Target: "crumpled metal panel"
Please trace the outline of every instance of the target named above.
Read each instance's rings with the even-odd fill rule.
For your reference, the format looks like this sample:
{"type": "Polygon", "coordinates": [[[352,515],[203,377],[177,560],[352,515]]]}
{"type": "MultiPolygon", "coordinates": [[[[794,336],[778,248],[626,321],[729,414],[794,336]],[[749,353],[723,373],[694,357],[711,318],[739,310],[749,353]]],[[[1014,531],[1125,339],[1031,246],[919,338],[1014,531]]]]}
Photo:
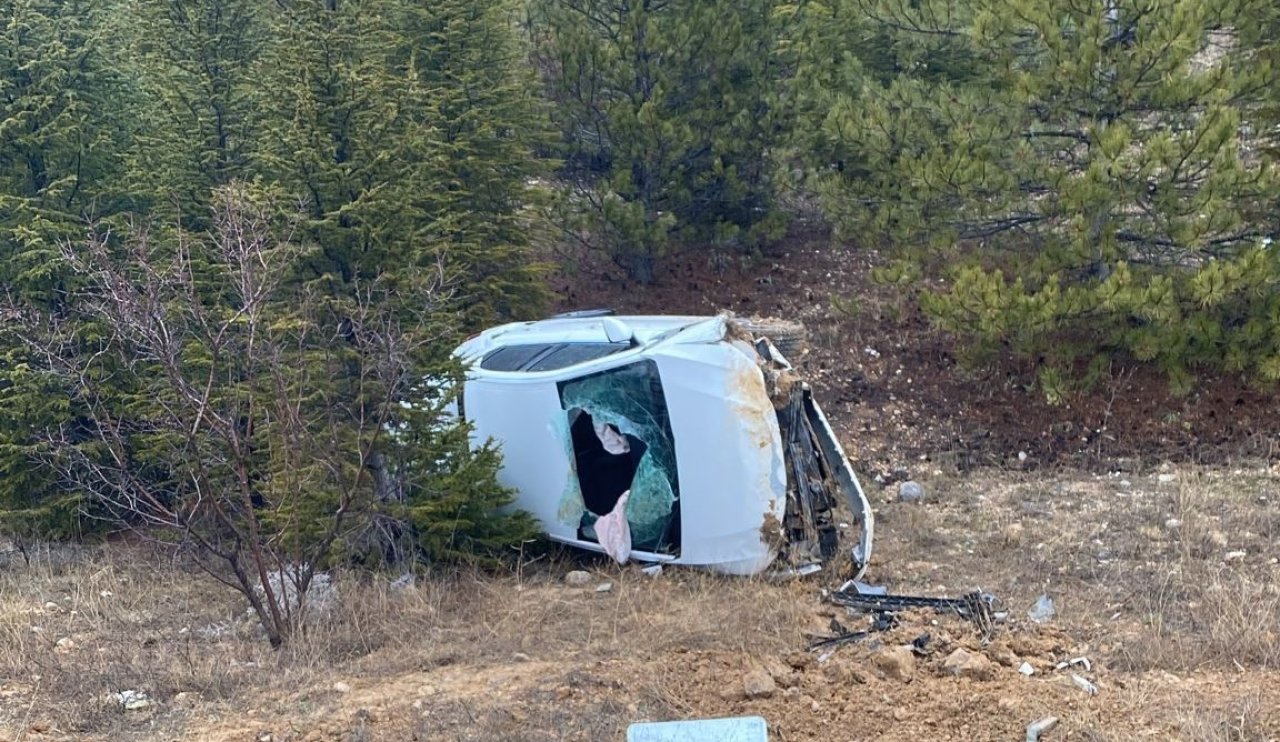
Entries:
{"type": "MultiPolygon", "coordinates": [[[[777,420],[757,364],[741,350],[704,331],[701,342],[666,343],[653,351],[662,377],[675,438],[680,481],[683,540],[680,563],[715,566],[717,570],[733,574],[755,574],[773,561],[775,550],[767,541],[781,524],[786,504],[786,475],[777,420]]],[[[700,326],[683,331],[681,336],[704,328],[700,326]]],[[[718,327],[723,334],[723,322],[706,324],[718,327]]]]}

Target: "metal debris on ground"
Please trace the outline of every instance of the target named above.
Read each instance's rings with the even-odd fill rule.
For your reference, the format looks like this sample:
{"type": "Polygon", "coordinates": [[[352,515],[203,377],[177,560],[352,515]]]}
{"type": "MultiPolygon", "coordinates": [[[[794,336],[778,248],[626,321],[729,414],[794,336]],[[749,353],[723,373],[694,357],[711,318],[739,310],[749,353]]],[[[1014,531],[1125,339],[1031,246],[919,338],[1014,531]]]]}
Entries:
{"type": "Polygon", "coordinates": [[[833,618],[829,624],[832,635],[808,635],[811,641],[807,649],[814,651],[821,649],[832,649],[850,643],[858,642],[876,632],[888,631],[897,625],[897,617],[890,613],[881,613],[875,615],[869,628],[865,630],[851,630],[842,625],[839,621],[833,618]]]}
{"type": "Polygon", "coordinates": [[[1095,695],[1099,692],[1099,688],[1094,684],[1082,676],[1072,673],[1071,678],[1074,684],[1089,695],[1091,696],[1095,695]]]}
{"type": "Polygon", "coordinates": [[[878,614],[895,614],[902,611],[916,609],[931,609],[941,613],[953,613],[972,622],[981,633],[984,642],[989,640],[993,632],[997,616],[994,609],[997,598],[978,589],[960,598],[950,598],[878,594],[863,592],[858,585],[847,584],[827,596],[829,601],[852,610],[878,614]]]}
{"type": "Polygon", "coordinates": [[[1081,656],[1057,663],[1055,667],[1056,670],[1061,670],[1078,665],[1083,667],[1086,672],[1091,672],[1092,669],[1090,660],[1087,657],[1081,656]]]}
{"type": "MultiPolygon", "coordinates": [[[[843,645],[860,641],[877,632],[887,631],[898,624],[897,614],[903,611],[921,608],[932,609],[941,613],[953,613],[972,622],[981,633],[983,642],[989,641],[999,614],[994,612],[995,597],[979,590],[968,594],[962,598],[942,598],[915,596],[891,595],[882,588],[850,580],[837,590],[826,594],[828,601],[852,610],[873,614],[871,625],[865,630],[849,630],[833,618],[830,627],[833,633],[829,635],[809,634],[809,651],[832,650],[843,645]]],[[[913,652],[925,655],[930,636],[924,633],[913,642],[913,652]]]]}
{"type": "Polygon", "coordinates": [[[1059,721],[1058,717],[1049,716],[1038,720],[1029,725],[1026,730],[1026,742],[1039,742],[1041,736],[1056,727],[1059,721]]]}

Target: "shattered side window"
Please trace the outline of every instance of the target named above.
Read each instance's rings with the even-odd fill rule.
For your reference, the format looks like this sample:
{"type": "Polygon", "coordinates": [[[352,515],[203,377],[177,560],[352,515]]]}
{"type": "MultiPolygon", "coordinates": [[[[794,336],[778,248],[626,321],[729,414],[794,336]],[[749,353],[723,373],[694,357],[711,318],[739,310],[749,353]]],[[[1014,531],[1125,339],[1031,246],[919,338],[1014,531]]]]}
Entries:
{"type": "Polygon", "coordinates": [[[632,548],[645,551],[675,553],[679,547],[679,492],[673,438],[667,407],[657,367],[653,361],[643,361],[559,384],[560,396],[570,427],[578,477],[586,506],[581,525],[584,539],[596,540],[591,528],[597,517],[608,513],[624,490],[631,491],[623,509],[631,532],[632,548]]]}

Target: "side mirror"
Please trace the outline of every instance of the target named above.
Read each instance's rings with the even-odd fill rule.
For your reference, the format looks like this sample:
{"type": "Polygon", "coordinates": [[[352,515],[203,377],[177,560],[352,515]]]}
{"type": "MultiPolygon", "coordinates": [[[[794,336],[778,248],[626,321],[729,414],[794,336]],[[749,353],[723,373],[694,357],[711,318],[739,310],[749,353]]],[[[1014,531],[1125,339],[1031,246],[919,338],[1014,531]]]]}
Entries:
{"type": "Polygon", "coordinates": [[[611,317],[607,317],[602,320],[602,325],[609,343],[619,343],[626,342],[634,346],[639,344],[632,329],[624,322],[618,319],[611,317]]]}

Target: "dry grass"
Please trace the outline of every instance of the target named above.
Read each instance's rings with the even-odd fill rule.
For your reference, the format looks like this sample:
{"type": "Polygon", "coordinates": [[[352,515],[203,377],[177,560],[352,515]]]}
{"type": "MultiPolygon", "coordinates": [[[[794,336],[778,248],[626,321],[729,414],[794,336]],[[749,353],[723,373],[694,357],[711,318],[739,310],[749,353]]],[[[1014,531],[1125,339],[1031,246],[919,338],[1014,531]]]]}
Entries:
{"type": "MultiPolygon", "coordinates": [[[[282,652],[271,651],[233,593],[212,584],[196,572],[139,547],[116,547],[41,554],[30,567],[17,560],[0,570],[0,690],[6,703],[0,709],[0,739],[14,738],[34,724],[79,737],[151,736],[160,728],[181,728],[181,705],[193,702],[227,710],[255,705],[260,698],[301,688],[329,688],[336,678],[384,677],[459,664],[499,665],[514,662],[610,661],[708,647],[780,651],[796,646],[798,614],[811,606],[808,589],[678,570],[658,579],[598,561],[588,562],[600,582],[612,582],[616,589],[602,593],[562,585],[562,574],[578,565],[563,561],[537,565],[519,575],[498,577],[471,572],[422,578],[414,589],[393,591],[384,578],[339,579],[340,607],[302,633],[282,652]],[[110,694],[141,689],[160,704],[156,713],[124,712],[110,694]]],[[[305,696],[285,701],[303,711],[315,700],[305,696]]],[[[654,703],[661,703],[660,683],[652,681],[654,703]]]]}
{"type": "Polygon", "coordinates": [[[1275,558],[1280,536],[1280,502],[1273,492],[1274,480],[1266,468],[1247,471],[1196,470],[1147,474],[1077,475],[1046,481],[1041,474],[1012,473],[995,480],[989,475],[933,482],[938,504],[919,509],[895,503],[885,506],[879,526],[889,537],[882,543],[897,556],[896,567],[910,554],[909,570],[889,569],[909,590],[928,586],[932,579],[954,590],[971,587],[958,581],[961,576],[1002,596],[1015,612],[1024,611],[1041,591],[1054,596],[1060,617],[1083,631],[1103,634],[1115,669],[1184,671],[1202,667],[1280,668],[1280,571],[1275,558]]]}
{"type": "Polygon", "coordinates": [[[1180,736],[1189,742],[1261,742],[1274,739],[1272,721],[1267,718],[1271,711],[1258,693],[1250,693],[1223,708],[1207,706],[1197,699],[1190,699],[1189,705],[1179,716],[1180,736]]]}
{"type": "MultiPolygon", "coordinates": [[[[270,730],[276,740],[364,739],[621,739],[628,720],[682,717],[737,709],[716,695],[748,666],[793,657],[806,632],[824,624],[814,581],[779,584],[669,568],[657,579],[602,561],[559,554],[500,577],[473,572],[425,575],[409,590],[393,590],[385,577],[338,577],[339,606],[278,653],[270,650],[234,595],[157,552],[134,546],[43,552],[30,567],[17,560],[0,567],[0,739],[249,739],[270,730]],[[124,712],[108,694],[142,689],[158,702],[152,710],[124,712]],[[595,581],[584,589],[565,586],[562,575],[576,567],[591,571],[595,581]],[[388,699],[401,699],[394,734],[378,717],[388,699]]],[[[1203,470],[1134,475],[1057,477],[1003,471],[927,482],[926,504],[890,503],[891,492],[879,492],[878,555],[868,577],[900,592],[955,594],[979,586],[999,595],[1017,621],[1041,591],[1055,597],[1059,626],[1111,676],[1103,684],[1115,708],[1077,709],[1082,729],[1122,729],[1138,715],[1179,739],[1250,740],[1279,735],[1275,695],[1247,691],[1257,677],[1274,686],[1280,664],[1280,597],[1272,555],[1280,535],[1280,508],[1268,469],[1235,472],[1203,470]],[[1196,704],[1182,703],[1160,673],[1209,678],[1194,691],[1196,704]],[[1217,678],[1237,676],[1243,685],[1219,688],[1217,678]]],[[[903,688],[883,688],[873,701],[843,678],[830,689],[835,712],[867,702],[897,708],[903,688]]],[[[1027,686],[1014,674],[989,692],[1015,696],[1031,688],[1034,709],[1051,708],[1049,686],[1027,686]]],[[[917,678],[912,697],[924,713],[950,713],[946,697],[917,678]]],[[[778,698],[778,707],[802,716],[791,699],[778,698]]]]}

